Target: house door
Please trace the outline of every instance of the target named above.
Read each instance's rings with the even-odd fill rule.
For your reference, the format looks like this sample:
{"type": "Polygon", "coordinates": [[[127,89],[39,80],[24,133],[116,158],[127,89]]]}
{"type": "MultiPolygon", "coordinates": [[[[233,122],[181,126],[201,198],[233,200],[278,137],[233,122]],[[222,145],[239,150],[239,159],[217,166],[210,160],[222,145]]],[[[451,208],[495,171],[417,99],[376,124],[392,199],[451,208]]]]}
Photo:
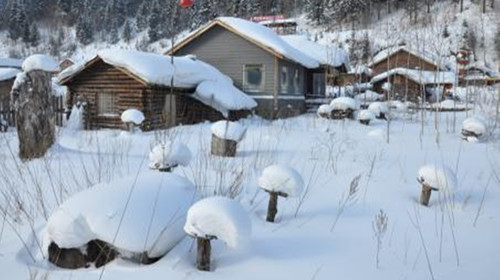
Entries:
{"type": "Polygon", "coordinates": [[[164,118],[166,126],[168,127],[172,127],[176,125],[176,98],[175,94],[167,94],[165,98],[165,103],[163,113],[164,118]]]}
{"type": "Polygon", "coordinates": [[[313,76],[313,91],[312,89],[313,96],[319,96],[324,97],[325,95],[325,74],[323,73],[314,73],[313,76]]]}

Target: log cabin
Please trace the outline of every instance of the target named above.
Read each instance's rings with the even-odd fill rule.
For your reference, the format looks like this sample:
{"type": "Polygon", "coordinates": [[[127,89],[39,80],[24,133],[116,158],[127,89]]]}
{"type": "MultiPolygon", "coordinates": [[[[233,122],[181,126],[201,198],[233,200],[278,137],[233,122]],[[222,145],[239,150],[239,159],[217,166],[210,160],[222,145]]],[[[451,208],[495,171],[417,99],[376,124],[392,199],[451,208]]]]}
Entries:
{"type": "Polygon", "coordinates": [[[381,51],[374,56],[372,61],[368,66],[373,70],[373,75],[377,75],[395,68],[403,68],[427,71],[439,71],[444,69],[439,64],[436,58],[431,54],[426,52],[413,50],[403,44],[402,46],[388,48],[381,51]]]}
{"type": "Polygon", "coordinates": [[[173,58],[166,56],[129,50],[103,50],[90,60],[74,65],[59,74],[59,83],[68,87],[69,93],[67,97],[66,106],[70,108],[79,101],[86,105],[84,121],[86,129],[113,128],[124,128],[120,117],[122,112],[130,108],[138,109],[144,114],[145,120],[142,126],[142,130],[149,130],[165,128],[181,124],[190,124],[206,120],[235,119],[247,116],[256,105],[255,101],[233,86],[231,79],[221,73],[216,69],[193,56],[177,57],[173,58]]]}
{"type": "Polygon", "coordinates": [[[10,107],[10,92],[17,74],[21,72],[22,60],[7,58],[0,58],[0,120],[2,119],[9,124],[14,124],[13,114],[10,107]]]}

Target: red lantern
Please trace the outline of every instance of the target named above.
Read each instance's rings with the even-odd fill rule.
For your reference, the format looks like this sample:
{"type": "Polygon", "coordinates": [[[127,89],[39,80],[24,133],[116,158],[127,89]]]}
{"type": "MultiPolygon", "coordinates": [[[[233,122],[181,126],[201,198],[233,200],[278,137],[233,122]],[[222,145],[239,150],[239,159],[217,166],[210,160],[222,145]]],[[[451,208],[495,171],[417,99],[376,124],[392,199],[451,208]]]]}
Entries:
{"type": "Polygon", "coordinates": [[[189,8],[193,6],[194,5],[194,1],[192,0],[180,0],[179,3],[179,5],[183,8],[189,8]]]}

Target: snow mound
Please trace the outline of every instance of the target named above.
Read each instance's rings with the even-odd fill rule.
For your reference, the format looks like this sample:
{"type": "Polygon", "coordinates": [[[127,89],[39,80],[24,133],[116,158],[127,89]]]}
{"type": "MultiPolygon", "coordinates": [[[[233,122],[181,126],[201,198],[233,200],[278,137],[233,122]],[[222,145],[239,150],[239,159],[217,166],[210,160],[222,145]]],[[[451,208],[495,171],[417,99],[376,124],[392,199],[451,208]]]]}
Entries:
{"type": "Polygon", "coordinates": [[[388,104],[390,107],[394,109],[398,112],[404,112],[408,111],[409,107],[409,104],[398,100],[391,100],[393,101],[389,101],[388,104]]]}
{"type": "Polygon", "coordinates": [[[211,130],[212,134],[221,139],[230,140],[238,142],[241,141],[244,136],[246,132],[246,128],[236,122],[234,122],[222,120],[215,123],[211,126],[211,130]]]}
{"type": "Polygon", "coordinates": [[[125,123],[133,123],[136,125],[140,125],[145,119],[144,114],[140,111],[136,109],[132,108],[124,111],[121,115],[121,121],[125,123]]]}
{"type": "Polygon", "coordinates": [[[230,80],[225,82],[208,80],[200,83],[197,87],[193,97],[205,104],[215,109],[223,114],[223,116],[227,118],[230,110],[240,110],[256,108],[257,104],[255,100],[244,93],[234,86],[230,80]]]}
{"type": "Polygon", "coordinates": [[[388,107],[386,103],[384,102],[373,102],[368,106],[368,110],[369,110],[375,114],[377,116],[379,116],[388,112],[388,107]]]}
{"type": "Polygon", "coordinates": [[[359,102],[372,102],[379,101],[383,99],[383,95],[373,91],[369,90],[368,90],[364,92],[366,93],[359,94],[354,97],[355,100],[359,102]]]}
{"type": "Polygon", "coordinates": [[[224,197],[210,197],[199,201],[190,208],[187,214],[187,218],[184,227],[185,232],[191,236],[203,238],[211,238],[215,237],[225,242],[228,246],[233,248],[241,245],[250,238],[251,232],[251,221],[247,212],[237,201],[224,197]]]}
{"type": "Polygon", "coordinates": [[[322,104],[324,105],[320,105],[317,111],[318,116],[321,116],[326,115],[331,113],[333,109],[332,108],[329,104],[322,104]]]}
{"type": "Polygon", "coordinates": [[[152,169],[165,169],[175,167],[179,165],[187,166],[191,160],[192,155],[189,149],[184,145],[180,143],[174,142],[169,140],[165,143],[161,143],[153,147],[149,155],[149,167],[152,169]]]}
{"type": "Polygon", "coordinates": [[[36,55],[32,55],[25,59],[22,65],[22,70],[25,72],[29,72],[35,70],[39,70],[47,72],[58,72],[59,70],[59,64],[54,59],[49,56],[40,54],[34,54],[36,55]]]}
{"type": "Polygon", "coordinates": [[[433,188],[443,191],[450,191],[457,187],[457,181],[456,176],[453,171],[449,168],[445,166],[440,167],[433,165],[425,165],[419,169],[418,174],[418,181],[426,184],[433,188]]]}
{"type": "Polygon", "coordinates": [[[66,125],[66,128],[71,131],[78,131],[83,130],[84,126],[83,116],[84,112],[84,107],[82,106],[78,106],[74,105],[71,111],[71,112],[70,116],[66,125]]]}
{"type": "Polygon", "coordinates": [[[280,192],[288,195],[289,196],[297,196],[301,194],[303,190],[304,186],[304,182],[300,174],[294,169],[288,166],[282,165],[272,165],[265,168],[260,178],[258,179],[259,185],[262,189],[272,192],[280,192]]]}
{"type": "Polygon", "coordinates": [[[375,115],[372,111],[368,110],[362,110],[358,113],[357,118],[359,120],[371,120],[375,119],[376,116],[375,115]]]}
{"type": "Polygon", "coordinates": [[[0,81],[4,81],[9,80],[15,78],[17,74],[21,72],[19,69],[13,68],[0,68],[0,81]]]}
{"type": "Polygon", "coordinates": [[[185,235],[182,228],[188,208],[196,196],[194,186],[187,179],[173,174],[149,171],[107,183],[102,183],[74,195],[62,204],[51,216],[48,221],[43,238],[43,248],[46,250],[52,240],[62,248],[77,248],[83,246],[93,239],[98,239],[113,245],[119,250],[138,253],[147,252],[149,257],[159,257],[163,255],[180,241],[185,235]]]}
{"type": "Polygon", "coordinates": [[[338,97],[331,101],[330,105],[332,108],[332,110],[349,110],[347,109],[355,110],[358,108],[358,104],[356,100],[352,98],[348,97],[338,97]]]}
{"type": "Polygon", "coordinates": [[[455,108],[456,106],[455,101],[451,100],[445,100],[439,103],[439,108],[441,109],[445,109],[450,110],[455,108]]]}
{"type": "Polygon", "coordinates": [[[487,129],[485,122],[484,122],[480,119],[476,117],[470,117],[463,121],[462,126],[462,131],[472,132],[473,133],[478,136],[483,135],[486,133],[487,129]]]}

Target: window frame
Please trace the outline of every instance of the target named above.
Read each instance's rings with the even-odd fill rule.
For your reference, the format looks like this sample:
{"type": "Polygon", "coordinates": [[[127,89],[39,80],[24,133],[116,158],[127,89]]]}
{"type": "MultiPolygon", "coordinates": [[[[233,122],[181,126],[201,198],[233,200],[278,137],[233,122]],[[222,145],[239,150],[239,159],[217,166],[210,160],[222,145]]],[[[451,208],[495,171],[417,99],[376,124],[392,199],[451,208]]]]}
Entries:
{"type": "Polygon", "coordinates": [[[102,117],[119,117],[118,108],[117,109],[118,97],[116,93],[106,92],[101,92],[97,94],[97,116],[102,117]],[[111,103],[109,104],[104,105],[105,101],[111,103]],[[105,97],[108,98],[109,96],[109,99],[104,99],[105,97]]]}
{"type": "Polygon", "coordinates": [[[265,66],[264,64],[244,64],[243,67],[243,90],[246,92],[250,92],[259,93],[264,92],[265,84],[266,83],[265,76],[266,71],[265,66]],[[249,85],[247,77],[247,69],[249,69],[250,68],[259,68],[261,71],[261,76],[262,74],[260,86],[259,84],[258,87],[250,86],[249,85]]]}

